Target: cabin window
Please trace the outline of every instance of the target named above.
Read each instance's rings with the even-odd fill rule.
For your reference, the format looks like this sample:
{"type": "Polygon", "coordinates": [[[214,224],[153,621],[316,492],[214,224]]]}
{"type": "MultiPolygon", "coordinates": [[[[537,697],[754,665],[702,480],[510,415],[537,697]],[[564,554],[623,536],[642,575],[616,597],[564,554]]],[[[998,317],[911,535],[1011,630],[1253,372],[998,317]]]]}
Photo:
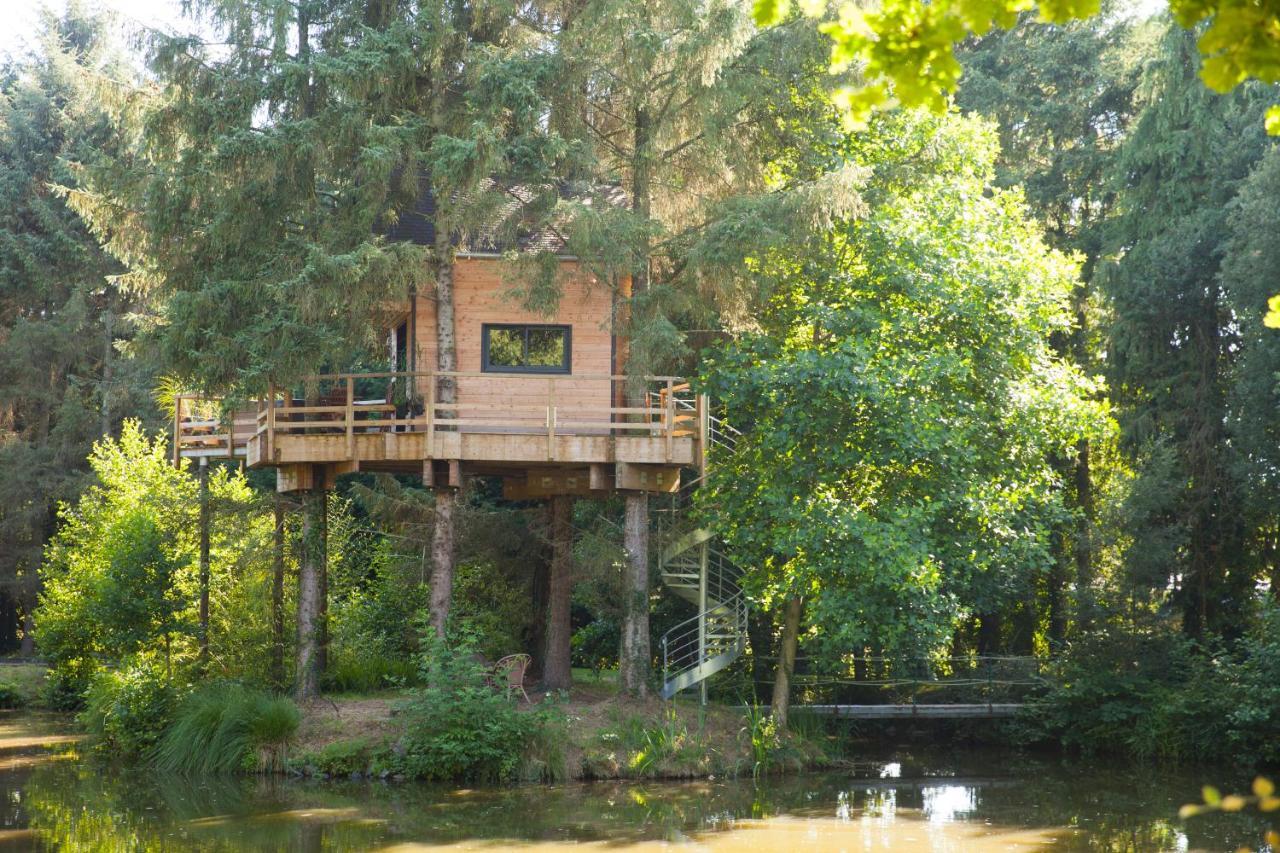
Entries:
{"type": "Polygon", "coordinates": [[[487,372],[570,373],[571,357],[571,327],[558,325],[507,325],[485,324],[482,328],[482,369],[487,372]]]}

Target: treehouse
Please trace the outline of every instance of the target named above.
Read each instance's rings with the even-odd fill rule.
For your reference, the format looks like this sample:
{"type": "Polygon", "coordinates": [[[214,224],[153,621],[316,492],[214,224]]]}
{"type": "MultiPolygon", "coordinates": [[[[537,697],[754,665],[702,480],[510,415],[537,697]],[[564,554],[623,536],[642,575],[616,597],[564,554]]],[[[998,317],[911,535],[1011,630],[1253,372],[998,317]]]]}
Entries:
{"type": "MultiPolygon", "coordinates": [[[[678,489],[680,468],[703,463],[708,421],[705,403],[677,376],[626,376],[626,342],[615,329],[616,302],[627,294],[593,278],[567,251],[555,231],[530,232],[503,246],[490,233],[459,248],[453,277],[457,370],[437,371],[437,305],[431,293],[415,296],[392,312],[385,367],[364,372],[314,375],[293,388],[270,387],[265,398],[225,422],[211,402],[184,397],[175,405],[174,452],[177,458],[241,458],[250,467],[275,467],[280,492],[332,486],[337,475],[358,471],[415,473],[433,487],[458,487],[466,476],[502,476],[505,496],[520,499],[626,490],[667,492],[678,489]],[[554,251],[563,288],[556,308],[547,314],[528,310],[512,293],[519,283],[505,255],[511,252],[554,251]],[[456,390],[452,403],[442,400],[441,388],[456,390]]],[[[435,240],[429,196],[388,235],[428,246],[435,240]]]]}

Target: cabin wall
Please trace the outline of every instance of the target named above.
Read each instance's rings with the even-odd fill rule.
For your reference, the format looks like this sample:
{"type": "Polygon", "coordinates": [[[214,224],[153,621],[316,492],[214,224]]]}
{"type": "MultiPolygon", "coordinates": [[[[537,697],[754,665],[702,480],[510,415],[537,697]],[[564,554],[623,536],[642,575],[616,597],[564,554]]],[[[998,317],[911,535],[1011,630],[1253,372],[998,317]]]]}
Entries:
{"type": "MultiPolygon", "coordinates": [[[[581,379],[585,376],[607,377],[615,372],[612,326],[613,296],[609,288],[578,272],[574,262],[563,261],[567,279],[557,310],[551,316],[528,311],[513,297],[508,265],[498,258],[459,258],[455,267],[455,327],[459,373],[482,373],[482,324],[551,324],[571,326],[571,374],[486,373],[483,377],[461,377],[458,384],[459,418],[481,420],[520,429],[544,429],[550,386],[554,379],[558,422],[607,421],[612,391],[608,379],[581,379]],[[522,406],[530,407],[531,411],[517,411],[522,406]]],[[[435,333],[435,303],[428,293],[418,296],[416,319],[416,356],[419,371],[436,369],[435,333]]],[[[565,432],[591,430],[564,428],[565,432]]]]}

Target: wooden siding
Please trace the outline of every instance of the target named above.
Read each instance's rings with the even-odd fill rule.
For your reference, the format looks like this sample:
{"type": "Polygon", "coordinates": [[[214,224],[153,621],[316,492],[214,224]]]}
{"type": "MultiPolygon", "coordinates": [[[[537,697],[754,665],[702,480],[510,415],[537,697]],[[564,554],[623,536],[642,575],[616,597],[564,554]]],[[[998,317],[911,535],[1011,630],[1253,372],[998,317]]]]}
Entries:
{"type": "MultiPolygon", "coordinates": [[[[570,375],[557,375],[557,416],[561,421],[583,423],[600,417],[599,412],[610,404],[611,386],[607,379],[570,381],[573,375],[606,377],[620,371],[615,369],[612,324],[613,295],[608,287],[577,271],[575,262],[562,261],[566,280],[559,306],[551,316],[526,310],[514,295],[508,264],[499,258],[460,258],[455,265],[455,327],[458,363],[456,371],[482,372],[482,326],[486,324],[551,324],[572,326],[570,375]]],[[[487,407],[502,403],[512,408],[502,419],[511,431],[544,429],[548,397],[543,384],[528,374],[506,374],[493,372],[480,376],[469,376],[458,379],[458,405],[464,417],[468,403],[487,407]]],[[[435,304],[429,295],[419,296],[415,321],[417,368],[436,370],[435,331],[435,304]]],[[[425,398],[428,389],[419,389],[425,398]]]]}

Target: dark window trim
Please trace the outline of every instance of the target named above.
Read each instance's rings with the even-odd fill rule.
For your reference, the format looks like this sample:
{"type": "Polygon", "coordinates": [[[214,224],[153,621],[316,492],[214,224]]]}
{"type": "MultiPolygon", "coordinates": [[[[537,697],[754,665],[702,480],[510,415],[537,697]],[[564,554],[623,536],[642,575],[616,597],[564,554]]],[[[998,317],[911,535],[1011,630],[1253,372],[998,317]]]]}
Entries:
{"type": "Polygon", "coordinates": [[[567,375],[571,373],[572,355],[572,326],[555,324],[482,324],[482,372],[502,373],[545,374],[554,374],[567,375]],[[491,364],[489,359],[491,330],[520,330],[524,332],[524,354],[527,360],[528,350],[528,332],[532,330],[550,330],[564,333],[565,338],[564,359],[562,364],[554,366],[512,366],[491,364]]]}

